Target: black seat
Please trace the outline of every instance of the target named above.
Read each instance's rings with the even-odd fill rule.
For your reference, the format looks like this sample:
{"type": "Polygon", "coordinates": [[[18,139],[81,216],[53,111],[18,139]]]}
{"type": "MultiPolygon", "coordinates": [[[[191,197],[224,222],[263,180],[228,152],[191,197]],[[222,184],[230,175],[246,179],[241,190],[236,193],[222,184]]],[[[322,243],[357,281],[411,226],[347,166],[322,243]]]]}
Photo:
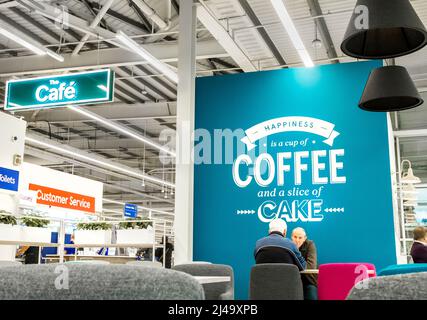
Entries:
{"type": "Polygon", "coordinates": [[[289,249],[281,247],[273,246],[268,246],[260,248],[256,253],[255,258],[256,264],[277,263],[288,264],[292,264],[297,266],[300,271],[304,270],[301,264],[297,258],[294,252],[289,249]]]}

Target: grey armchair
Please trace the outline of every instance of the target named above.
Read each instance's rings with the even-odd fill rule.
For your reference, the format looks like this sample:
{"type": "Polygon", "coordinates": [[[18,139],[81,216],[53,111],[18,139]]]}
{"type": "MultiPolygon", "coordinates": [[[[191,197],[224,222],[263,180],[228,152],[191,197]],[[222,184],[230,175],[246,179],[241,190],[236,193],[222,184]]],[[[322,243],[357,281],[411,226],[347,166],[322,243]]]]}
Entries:
{"type": "Polygon", "coordinates": [[[191,264],[183,264],[174,266],[173,270],[184,272],[189,274],[193,276],[229,276],[231,280],[230,282],[215,283],[203,284],[205,295],[206,300],[234,300],[234,275],[232,267],[226,265],[206,263],[193,263],[191,264]]]}
{"type": "Polygon", "coordinates": [[[202,286],[192,277],[183,273],[162,268],[152,268],[113,264],[108,265],[79,264],[64,264],[26,265],[0,268],[0,300],[200,300],[204,299],[204,292],[202,286]]]}
{"type": "Polygon", "coordinates": [[[14,266],[18,266],[22,265],[22,263],[17,261],[8,261],[0,260],[0,267],[7,267],[14,266]]]}
{"type": "Polygon", "coordinates": [[[388,276],[382,276],[374,278],[370,278],[361,282],[357,286],[353,287],[346,300],[427,300],[427,272],[423,272],[421,273],[411,273],[388,276]]]}
{"type": "Polygon", "coordinates": [[[263,264],[254,265],[251,270],[250,281],[250,300],[303,300],[303,285],[298,267],[292,264],[274,263],[267,263],[263,264]]]}

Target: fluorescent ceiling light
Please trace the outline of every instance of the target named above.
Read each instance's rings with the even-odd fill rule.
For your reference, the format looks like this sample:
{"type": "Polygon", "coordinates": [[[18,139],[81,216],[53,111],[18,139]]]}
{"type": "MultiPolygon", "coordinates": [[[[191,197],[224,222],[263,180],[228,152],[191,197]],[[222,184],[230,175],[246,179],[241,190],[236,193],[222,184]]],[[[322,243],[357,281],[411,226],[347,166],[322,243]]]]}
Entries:
{"type": "Polygon", "coordinates": [[[156,58],[136,42],[129,37],[122,31],[118,31],[116,34],[116,38],[122,42],[125,45],[143,58],[154,67],[162,73],[169,79],[175,83],[178,83],[178,75],[167,65],[156,58]]]}
{"type": "Polygon", "coordinates": [[[56,53],[48,49],[47,48],[46,52],[49,56],[60,62],[64,62],[64,58],[63,56],[56,53]]]}
{"type": "Polygon", "coordinates": [[[147,175],[139,173],[134,171],[128,170],[125,168],[118,166],[89,157],[58,146],[47,143],[40,140],[34,139],[27,136],[25,139],[30,142],[44,147],[46,148],[55,150],[62,153],[68,154],[74,157],[78,158],[94,163],[101,165],[101,166],[110,168],[114,170],[128,174],[142,179],[142,178],[155,183],[168,186],[175,189],[175,185],[166,181],[147,175]]]}
{"type": "Polygon", "coordinates": [[[21,45],[38,55],[43,55],[47,54],[46,50],[42,49],[31,43],[11,32],[7,30],[0,26],[0,34],[21,45]]]}
{"type": "Polygon", "coordinates": [[[113,129],[142,142],[153,147],[170,155],[173,157],[176,157],[176,153],[138,134],[134,133],[123,126],[116,124],[113,122],[98,116],[91,112],[85,110],[78,107],[73,106],[69,105],[68,108],[83,115],[99,122],[113,129]]]}
{"type": "Polygon", "coordinates": [[[308,52],[305,47],[301,38],[282,0],[270,0],[279,18],[287,32],[294,46],[303,62],[306,67],[314,67],[314,64],[308,52]]]}
{"type": "Polygon", "coordinates": [[[21,45],[38,55],[46,55],[46,54],[55,59],[61,62],[65,61],[64,60],[64,57],[40,45],[37,45],[28,41],[14,33],[8,30],[1,26],[0,27],[0,34],[21,45]]]}

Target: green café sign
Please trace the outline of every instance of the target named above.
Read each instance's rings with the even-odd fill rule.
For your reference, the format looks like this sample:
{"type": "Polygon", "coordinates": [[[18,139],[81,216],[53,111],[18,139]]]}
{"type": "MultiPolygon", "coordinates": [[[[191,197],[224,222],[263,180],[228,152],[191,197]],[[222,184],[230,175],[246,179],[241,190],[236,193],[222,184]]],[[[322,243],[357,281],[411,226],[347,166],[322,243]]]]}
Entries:
{"type": "Polygon", "coordinates": [[[4,109],[11,111],[27,109],[46,108],[68,105],[79,104],[89,104],[113,101],[114,91],[114,73],[108,69],[55,76],[43,77],[27,79],[11,80],[6,83],[6,96],[4,109]]]}

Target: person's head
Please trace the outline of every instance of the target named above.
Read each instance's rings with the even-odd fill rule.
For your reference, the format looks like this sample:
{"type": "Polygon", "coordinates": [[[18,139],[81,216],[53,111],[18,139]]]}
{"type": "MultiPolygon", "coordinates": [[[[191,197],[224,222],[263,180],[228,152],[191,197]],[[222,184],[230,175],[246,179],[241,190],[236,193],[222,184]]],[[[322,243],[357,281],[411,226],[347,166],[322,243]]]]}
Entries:
{"type": "Polygon", "coordinates": [[[299,249],[306,240],[307,238],[306,233],[304,229],[300,227],[296,227],[292,232],[292,237],[291,235],[292,240],[299,249]]]}
{"type": "Polygon", "coordinates": [[[423,242],[427,242],[427,229],[425,227],[419,226],[421,227],[416,227],[413,232],[414,236],[414,240],[423,242]]]}
{"type": "Polygon", "coordinates": [[[275,232],[279,232],[280,233],[284,236],[286,236],[287,228],[287,224],[284,220],[280,219],[275,219],[271,221],[269,225],[269,233],[275,232]]]}

